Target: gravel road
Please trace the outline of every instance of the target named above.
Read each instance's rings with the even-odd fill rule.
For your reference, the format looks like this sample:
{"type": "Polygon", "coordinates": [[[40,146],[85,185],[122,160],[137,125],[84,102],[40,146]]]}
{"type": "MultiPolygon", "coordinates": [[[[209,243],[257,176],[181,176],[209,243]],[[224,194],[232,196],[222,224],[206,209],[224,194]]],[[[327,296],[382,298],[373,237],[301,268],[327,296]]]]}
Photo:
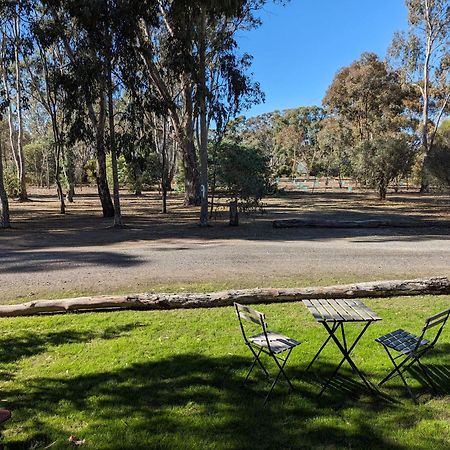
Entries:
{"type": "Polygon", "coordinates": [[[285,280],[292,286],[298,278],[298,284],[303,286],[307,282],[321,284],[329,282],[403,278],[443,275],[450,276],[450,237],[446,230],[379,230],[307,229],[273,230],[268,220],[258,223],[250,223],[233,230],[221,224],[207,230],[200,230],[192,225],[185,225],[173,236],[161,229],[143,231],[135,229],[115,230],[101,227],[82,232],[64,230],[59,233],[36,229],[32,231],[15,230],[0,238],[0,298],[9,302],[21,297],[42,298],[58,295],[65,296],[82,293],[110,293],[119,291],[138,292],[151,289],[153,285],[178,286],[187,283],[222,283],[226,286],[240,287],[280,285],[285,280]]]}

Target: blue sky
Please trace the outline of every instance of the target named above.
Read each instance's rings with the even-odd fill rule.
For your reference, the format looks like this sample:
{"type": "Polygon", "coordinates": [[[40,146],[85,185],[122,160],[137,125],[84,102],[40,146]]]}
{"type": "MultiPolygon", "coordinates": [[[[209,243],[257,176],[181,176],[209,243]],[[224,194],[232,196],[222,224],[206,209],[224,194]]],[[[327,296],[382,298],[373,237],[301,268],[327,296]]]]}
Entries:
{"type": "Polygon", "coordinates": [[[384,57],[393,35],[394,31],[407,29],[407,14],[404,0],[292,0],[285,7],[269,2],[260,15],[264,23],[260,28],[241,34],[238,38],[240,50],[254,55],[252,71],[255,80],[259,81],[266,96],[265,104],[258,105],[243,113],[248,117],[275,110],[310,105],[319,105],[336,72],[342,67],[348,65],[366,51],[374,52],[384,57]]]}

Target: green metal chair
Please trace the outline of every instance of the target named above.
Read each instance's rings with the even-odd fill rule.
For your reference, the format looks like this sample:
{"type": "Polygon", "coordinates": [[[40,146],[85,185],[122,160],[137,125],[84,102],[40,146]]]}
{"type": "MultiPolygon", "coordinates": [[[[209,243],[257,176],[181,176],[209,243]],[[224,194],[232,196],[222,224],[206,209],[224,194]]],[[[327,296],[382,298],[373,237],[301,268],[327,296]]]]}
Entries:
{"type": "Polygon", "coordinates": [[[293,349],[301,343],[280,333],[267,330],[267,324],[264,314],[241,304],[234,303],[244,340],[254,357],[253,362],[244,381],[244,385],[247,381],[256,364],[261,368],[267,377],[269,377],[269,373],[260,359],[261,353],[265,353],[274,360],[279,370],[263,403],[265,404],[282,374],[292,391],[294,389],[292,384],[284,370],[286,364],[293,349]],[[247,335],[247,331],[243,321],[252,323],[254,328],[256,325],[261,332],[250,336],[247,335]],[[283,359],[280,355],[287,351],[287,354],[283,359]]]}
{"type": "Polygon", "coordinates": [[[430,386],[436,393],[437,389],[432,379],[432,375],[427,367],[421,363],[420,358],[431,350],[435,346],[450,315],[450,308],[426,319],[420,337],[401,329],[396,330],[374,340],[383,345],[394,367],[394,368],[383,380],[379,382],[379,386],[398,375],[401,379],[412,399],[416,400],[403,374],[408,369],[416,362],[430,386]],[[431,340],[425,338],[425,336],[429,337],[430,329],[438,326],[434,336],[431,340]],[[400,354],[393,356],[392,350],[400,354]],[[399,364],[396,360],[401,359],[399,364]]]}

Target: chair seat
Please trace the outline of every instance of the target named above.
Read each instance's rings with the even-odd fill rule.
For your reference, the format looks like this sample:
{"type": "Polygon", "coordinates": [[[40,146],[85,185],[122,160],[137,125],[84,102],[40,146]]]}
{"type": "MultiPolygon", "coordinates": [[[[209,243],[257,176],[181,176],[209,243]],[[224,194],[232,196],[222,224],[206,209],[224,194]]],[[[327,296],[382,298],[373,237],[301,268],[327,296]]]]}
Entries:
{"type": "MultiPolygon", "coordinates": [[[[415,350],[420,339],[419,337],[404,330],[400,329],[395,331],[387,334],[376,339],[375,341],[404,354],[408,354],[415,350]]],[[[421,348],[429,343],[429,341],[425,339],[422,339],[418,347],[421,348]]]]}
{"type": "MultiPolygon", "coordinates": [[[[274,353],[280,353],[282,352],[300,345],[300,343],[295,340],[288,337],[277,332],[267,331],[267,337],[270,343],[270,350],[274,353]]],[[[254,344],[258,346],[268,348],[268,344],[264,332],[259,334],[251,337],[249,337],[249,341],[254,344]]]]}

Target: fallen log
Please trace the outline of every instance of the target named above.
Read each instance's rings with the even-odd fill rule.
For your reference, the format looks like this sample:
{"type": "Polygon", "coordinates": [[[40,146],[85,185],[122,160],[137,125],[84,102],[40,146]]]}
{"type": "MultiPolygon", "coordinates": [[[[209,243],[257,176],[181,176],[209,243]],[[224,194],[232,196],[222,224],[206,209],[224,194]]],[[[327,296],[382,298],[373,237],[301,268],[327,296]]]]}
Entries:
{"type": "Polygon", "coordinates": [[[429,294],[436,295],[450,294],[450,281],[446,276],[427,279],[401,280],[380,281],[322,287],[288,288],[261,288],[236,290],[208,293],[182,293],[178,294],[156,293],[149,293],[125,295],[83,297],[67,299],[33,301],[21,304],[0,306],[0,317],[10,317],[34,315],[101,310],[160,310],[194,308],[204,308],[229,306],[236,302],[247,304],[293,302],[309,299],[332,298],[355,298],[409,296],[429,294]]]}
{"type": "Polygon", "coordinates": [[[422,221],[416,220],[394,219],[379,219],[357,220],[343,220],[323,219],[301,218],[297,218],[293,219],[281,219],[272,221],[273,228],[301,228],[305,227],[324,228],[416,228],[439,227],[449,227],[450,223],[443,221],[438,221],[426,220],[422,221]]]}

